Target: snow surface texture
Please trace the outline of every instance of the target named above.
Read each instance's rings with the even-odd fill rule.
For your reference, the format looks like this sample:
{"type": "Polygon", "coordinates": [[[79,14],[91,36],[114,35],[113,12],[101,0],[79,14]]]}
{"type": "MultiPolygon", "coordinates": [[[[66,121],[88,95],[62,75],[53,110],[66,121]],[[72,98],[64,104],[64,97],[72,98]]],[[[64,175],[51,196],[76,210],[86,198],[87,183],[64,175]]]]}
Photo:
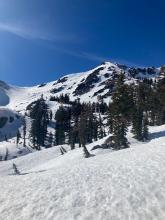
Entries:
{"type": "MultiPolygon", "coordinates": [[[[58,147],[56,147],[31,154],[9,161],[1,162],[0,167],[0,173],[1,177],[0,186],[0,219],[11,220],[55,220],[82,220],[83,219],[94,220],[165,220],[165,189],[164,185],[165,179],[165,133],[164,135],[165,126],[151,128],[151,141],[147,143],[140,143],[133,139],[129,133],[129,138],[132,148],[119,151],[102,150],[91,152],[96,155],[88,159],[83,158],[82,149],[78,149],[68,152],[62,156],[58,147]],[[12,166],[15,163],[22,175],[13,175],[12,166]]],[[[104,140],[99,140],[98,142],[88,145],[89,150],[96,144],[100,144],[104,140]]]]}

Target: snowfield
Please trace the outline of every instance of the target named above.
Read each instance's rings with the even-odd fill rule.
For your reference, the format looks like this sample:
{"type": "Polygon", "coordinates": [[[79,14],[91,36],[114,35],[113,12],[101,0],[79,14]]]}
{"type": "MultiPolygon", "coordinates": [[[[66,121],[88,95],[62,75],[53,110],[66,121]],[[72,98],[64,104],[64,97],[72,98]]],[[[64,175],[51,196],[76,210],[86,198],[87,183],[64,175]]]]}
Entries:
{"type": "MultiPolygon", "coordinates": [[[[147,143],[141,143],[134,140],[130,134],[129,139],[131,143],[131,148],[119,151],[101,150],[91,151],[95,156],[88,159],[83,158],[82,149],[77,149],[73,151],[68,151],[65,155],[60,155],[59,147],[56,147],[27,155],[13,160],[0,162],[0,173],[1,177],[0,184],[0,219],[7,220],[61,220],[65,219],[70,220],[83,220],[81,219],[95,220],[165,220],[165,214],[165,138],[164,134],[165,126],[150,128],[151,134],[151,140],[147,143]],[[16,164],[22,175],[13,175],[12,164],[16,164]]],[[[95,145],[100,142],[88,145],[89,150],[95,145]]],[[[70,149],[66,145],[65,149],[70,149]]]]}

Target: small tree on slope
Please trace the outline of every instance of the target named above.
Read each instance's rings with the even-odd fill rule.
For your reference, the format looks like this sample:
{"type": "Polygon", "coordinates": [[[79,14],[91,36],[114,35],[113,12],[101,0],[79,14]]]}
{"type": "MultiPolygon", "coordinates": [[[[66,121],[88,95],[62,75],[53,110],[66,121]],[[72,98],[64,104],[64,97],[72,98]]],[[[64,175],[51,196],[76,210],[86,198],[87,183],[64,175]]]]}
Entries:
{"type": "Polygon", "coordinates": [[[27,129],[26,120],[26,116],[24,116],[23,121],[23,145],[25,148],[26,144],[26,133],[27,129]]]}
{"type": "Polygon", "coordinates": [[[13,166],[14,174],[19,175],[20,175],[20,172],[17,167],[15,163],[13,163],[13,166]]]}
{"type": "Polygon", "coordinates": [[[86,119],[86,114],[84,113],[82,113],[80,117],[80,119],[78,127],[80,142],[83,148],[84,153],[84,157],[87,158],[91,157],[91,155],[87,149],[86,146],[86,122],[87,124],[86,119]]]}
{"type": "Polygon", "coordinates": [[[16,139],[16,143],[18,146],[21,136],[19,129],[18,128],[16,139]]]}

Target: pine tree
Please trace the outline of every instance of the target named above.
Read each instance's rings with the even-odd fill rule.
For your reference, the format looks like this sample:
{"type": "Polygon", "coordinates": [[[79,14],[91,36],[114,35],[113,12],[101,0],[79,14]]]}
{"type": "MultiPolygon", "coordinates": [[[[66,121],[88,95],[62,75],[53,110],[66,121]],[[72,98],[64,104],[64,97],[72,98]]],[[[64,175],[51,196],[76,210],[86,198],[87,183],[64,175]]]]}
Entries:
{"type": "Polygon", "coordinates": [[[71,131],[70,125],[71,115],[70,108],[65,107],[61,106],[57,111],[55,115],[56,124],[55,131],[55,139],[56,145],[64,144],[66,141],[66,136],[68,140],[69,143],[70,141],[70,129],[71,131]]]}
{"type": "Polygon", "coordinates": [[[16,143],[18,146],[21,136],[20,131],[18,129],[16,139],[16,143]]]}
{"type": "Polygon", "coordinates": [[[82,113],[80,117],[79,125],[78,127],[80,142],[83,148],[84,153],[84,157],[87,158],[89,158],[91,155],[87,149],[86,146],[86,139],[87,141],[86,136],[86,114],[84,113],[82,113]]]}
{"type": "Polygon", "coordinates": [[[26,121],[26,116],[24,116],[23,121],[23,145],[25,148],[26,144],[26,132],[27,128],[26,121]]]}
{"type": "Polygon", "coordinates": [[[65,142],[65,134],[64,129],[62,125],[60,123],[56,122],[56,129],[55,127],[56,130],[55,135],[56,145],[64,144],[65,142]]]}
{"type": "Polygon", "coordinates": [[[89,102],[88,106],[87,104],[85,108],[86,114],[86,129],[87,141],[88,143],[92,143],[94,135],[93,136],[94,130],[94,119],[95,117],[92,111],[92,106],[89,102]]]}
{"type": "Polygon", "coordinates": [[[8,138],[6,134],[4,138],[7,143],[8,139],[8,138]]]}
{"type": "Polygon", "coordinates": [[[109,127],[109,132],[110,134],[113,133],[113,104],[110,103],[108,109],[108,118],[106,119],[108,119],[107,123],[109,127]]]}
{"type": "Polygon", "coordinates": [[[143,141],[147,141],[149,137],[148,126],[148,118],[146,114],[144,115],[143,116],[143,120],[142,133],[143,141]]]}
{"type": "Polygon", "coordinates": [[[132,131],[135,136],[136,139],[140,141],[144,141],[148,139],[148,116],[147,111],[148,113],[151,109],[151,103],[149,102],[150,98],[151,90],[149,86],[146,82],[149,82],[147,81],[143,81],[145,82],[140,82],[135,88],[134,106],[132,116],[132,131]]]}
{"type": "Polygon", "coordinates": [[[156,97],[158,98],[157,100],[158,102],[156,108],[157,106],[157,116],[156,120],[157,125],[160,125],[165,124],[165,78],[163,77],[161,77],[161,79],[160,77],[156,83],[155,88],[156,86],[156,97]]]}
{"type": "Polygon", "coordinates": [[[97,141],[98,139],[98,124],[99,124],[96,116],[95,115],[93,122],[93,137],[94,141],[97,141]]]}
{"type": "Polygon", "coordinates": [[[79,99],[77,100],[76,101],[72,103],[71,109],[70,120],[70,142],[71,150],[75,149],[75,144],[78,143],[80,148],[81,146],[80,139],[79,137],[78,126],[80,118],[81,113],[83,110],[83,106],[79,101],[79,99]]]}
{"type": "Polygon", "coordinates": [[[132,115],[132,132],[135,136],[136,139],[140,141],[143,140],[142,132],[143,120],[143,112],[139,107],[138,109],[136,105],[134,108],[134,111],[132,115]]]}
{"type": "Polygon", "coordinates": [[[15,163],[13,163],[13,166],[14,174],[19,175],[20,175],[20,172],[17,167],[15,163]]]}
{"type": "Polygon", "coordinates": [[[9,156],[9,152],[8,148],[6,148],[6,152],[5,155],[4,160],[7,161],[9,156]]]}
{"type": "Polygon", "coordinates": [[[113,126],[112,127],[113,140],[114,142],[112,147],[117,150],[129,147],[129,145],[126,137],[128,124],[128,120],[130,109],[132,106],[132,99],[131,101],[128,87],[124,82],[125,77],[123,73],[121,73],[118,78],[116,83],[115,90],[112,96],[111,112],[110,115],[111,113],[112,124],[109,126],[113,126]]]}
{"type": "Polygon", "coordinates": [[[53,135],[51,131],[48,135],[48,143],[49,147],[52,147],[53,143],[53,135]]]}
{"type": "Polygon", "coordinates": [[[40,99],[36,101],[36,102],[32,108],[30,112],[30,116],[32,119],[30,134],[31,140],[33,144],[33,146],[36,150],[40,150],[41,148],[41,146],[45,146],[45,142],[47,134],[48,118],[48,107],[43,98],[42,96],[40,99]]]}
{"type": "Polygon", "coordinates": [[[113,129],[113,133],[114,139],[113,137],[114,142],[113,147],[115,150],[119,150],[124,148],[128,148],[129,146],[128,139],[127,141],[126,135],[128,130],[127,127],[127,122],[125,118],[121,115],[114,115],[113,124],[114,125],[113,129]]]}
{"type": "Polygon", "coordinates": [[[51,109],[49,112],[49,120],[51,121],[53,117],[53,114],[51,109]]]}
{"type": "Polygon", "coordinates": [[[105,132],[104,127],[101,116],[101,114],[99,114],[98,123],[98,138],[101,139],[105,136],[105,132]]]}
{"type": "Polygon", "coordinates": [[[71,150],[75,149],[75,145],[77,141],[78,137],[78,128],[76,126],[72,126],[71,130],[70,131],[70,142],[71,150]]]}

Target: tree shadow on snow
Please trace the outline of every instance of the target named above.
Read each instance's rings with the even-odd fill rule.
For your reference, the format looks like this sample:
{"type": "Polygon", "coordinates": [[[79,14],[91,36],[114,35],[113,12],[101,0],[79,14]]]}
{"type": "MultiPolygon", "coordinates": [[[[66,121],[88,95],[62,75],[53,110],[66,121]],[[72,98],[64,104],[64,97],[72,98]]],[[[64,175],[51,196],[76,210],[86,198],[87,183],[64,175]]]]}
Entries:
{"type": "Polygon", "coordinates": [[[46,171],[48,170],[42,170],[38,171],[32,172],[27,172],[16,174],[17,173],[7,174],[10,176],[22,176],[35,173],[41,173],[46,171]]]}
{"type": "Polygon", "coordinates": [[[150,140],[160,138],[165,136],[165,131],[159,131],[161,132],[156,132],[149,134],[149,138],[150,140]]]}

